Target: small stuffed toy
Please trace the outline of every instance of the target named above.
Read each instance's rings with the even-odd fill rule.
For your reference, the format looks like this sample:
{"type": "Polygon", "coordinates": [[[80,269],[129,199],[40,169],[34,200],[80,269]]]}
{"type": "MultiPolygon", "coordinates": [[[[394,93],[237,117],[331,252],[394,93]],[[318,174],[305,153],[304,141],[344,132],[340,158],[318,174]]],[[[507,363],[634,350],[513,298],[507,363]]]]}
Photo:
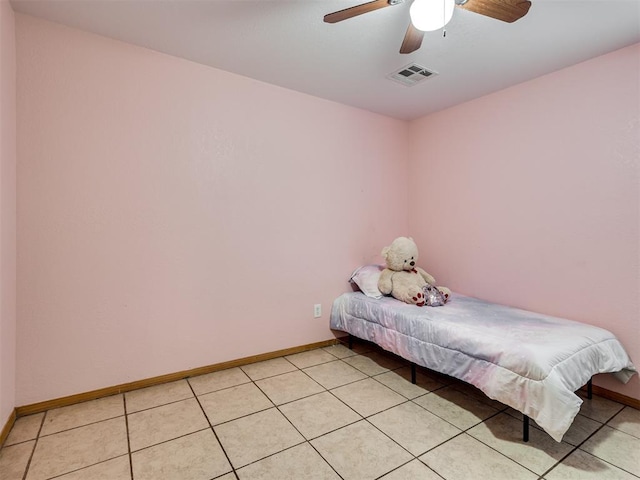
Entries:
{"type": "Polygon", "coordinates": [[[379,291],[386,295],[391,295],[395,298],[408,304],[436,306],[444,305],[450,293],[446,287],[435,287],[435,278],[416,265],[418,258],[418,248],[411,237],[398,237],[391,244],[382,250],[382,255],[386,262],[386,268],[381,272],[378,284],[379,291]]]}
{"type": "Polygon", "coordinates": [[[445,304],[448,297],[448,293],[444,293],[438,289],[445,289],[445,287],[436,287],[431,285],[427,283],[423,288],[423,292],[425,300],[425,305],[430,306],[441,306],[445,304]]]}

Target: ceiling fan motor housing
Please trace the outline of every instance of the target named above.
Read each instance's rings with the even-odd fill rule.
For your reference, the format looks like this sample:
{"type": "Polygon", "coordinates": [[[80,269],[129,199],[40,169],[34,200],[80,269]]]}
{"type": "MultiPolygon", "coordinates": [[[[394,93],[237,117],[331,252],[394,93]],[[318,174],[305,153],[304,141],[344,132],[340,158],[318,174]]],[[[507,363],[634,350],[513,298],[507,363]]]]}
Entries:
{"type": "MultiPolygon", "coordinates": [[[[410,21],[400,50],[400,54],[409,54],[420,48],[425,31],[431,31],[440,29],[450,20],[455,6],[459,7],[465,10],[509,23],[514,22],[527,14],[531,5],[531,0],[467,0],[413,0],[410,10],[411,21],[410,21]],[[433,14],[425,15],[426,12],[418,12],[426,6],[438,6],[438,2],[442,2],[443,11],[441,17],[445,23],[434,23],[430,20],[435,18],[433,14]]],[[[369,0],[371,1],[324,15],[324,23],[335,23],[377,10],[404,3],[405,0],[369,0]]]]}

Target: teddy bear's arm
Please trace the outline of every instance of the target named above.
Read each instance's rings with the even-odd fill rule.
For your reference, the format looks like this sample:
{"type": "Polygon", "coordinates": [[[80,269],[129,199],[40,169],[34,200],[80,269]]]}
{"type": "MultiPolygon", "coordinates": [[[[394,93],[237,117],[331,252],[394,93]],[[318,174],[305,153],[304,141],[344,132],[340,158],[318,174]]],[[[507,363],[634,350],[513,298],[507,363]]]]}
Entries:
{"type": "Polygon", "coordinates": [[[421,268],[420,267],[416,267],[417,270],[427,283],[428,283],[435,286],[436,280],[435,282],[435,278],[421,268]]]}
{"type": "Polygon", "coordinates": [[[393,271],[389,269],[385,269],[381,272],[378,283],[378,288],[380,292],[386,295],[391,294],[393,288],[392,279],[393,271]]]}

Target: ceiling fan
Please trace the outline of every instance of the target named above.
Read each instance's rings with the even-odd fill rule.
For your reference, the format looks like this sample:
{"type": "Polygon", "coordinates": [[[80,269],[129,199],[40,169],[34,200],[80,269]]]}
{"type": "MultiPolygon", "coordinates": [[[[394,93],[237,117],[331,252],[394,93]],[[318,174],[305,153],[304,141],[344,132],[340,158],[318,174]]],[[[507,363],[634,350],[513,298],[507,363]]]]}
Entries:
{"type": "MultiPolygon", "coordinates": [[[[450,19],[455,6],[476,13],[506,22],[511,23],[526,15],[531,5],[530,0],[414,0],[410,11],[411,19],[399,52],[406,55],[420,48],[425,31],[437,30],[445,25],[450,19]],[[430,15],[426,12],[420,12],[421,8],[436,7],[436,13],[430,15]],[[427,21],[426,25],[421,24],[421,17],[427,21]],[[435,25],[432,24],[435,17],[435,25]]],[[[324,16],[324,23],[335,23],[366,13],[383,8],[400,4],[406,0],[375,0],[331,13],[324,16]]]]}

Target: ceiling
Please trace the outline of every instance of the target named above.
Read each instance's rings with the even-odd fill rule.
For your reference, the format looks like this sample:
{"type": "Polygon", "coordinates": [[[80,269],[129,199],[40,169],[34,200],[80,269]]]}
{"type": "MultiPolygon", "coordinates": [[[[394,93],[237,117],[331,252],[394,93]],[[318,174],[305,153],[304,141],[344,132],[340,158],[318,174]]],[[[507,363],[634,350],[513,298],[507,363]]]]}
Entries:
{"type": "Polygon", "coordinates": [[[14,10],[113,38],[319,97],[401,119],[410,120],[469,100],[621,48],[640,41],[640,0],[533,0],[529,14],[514,23],[509,24],[457,8],[444,36],[442,31],[425,33],[421,49],[407,55],[398,54],[408,23],[411,0],[333,24],[323,23],[324,14],[362,3],[367,0],[10,0],[14,10]],[[439,74],[411,87],[390,80],[386,76],[413,61],[439,74]]]}

